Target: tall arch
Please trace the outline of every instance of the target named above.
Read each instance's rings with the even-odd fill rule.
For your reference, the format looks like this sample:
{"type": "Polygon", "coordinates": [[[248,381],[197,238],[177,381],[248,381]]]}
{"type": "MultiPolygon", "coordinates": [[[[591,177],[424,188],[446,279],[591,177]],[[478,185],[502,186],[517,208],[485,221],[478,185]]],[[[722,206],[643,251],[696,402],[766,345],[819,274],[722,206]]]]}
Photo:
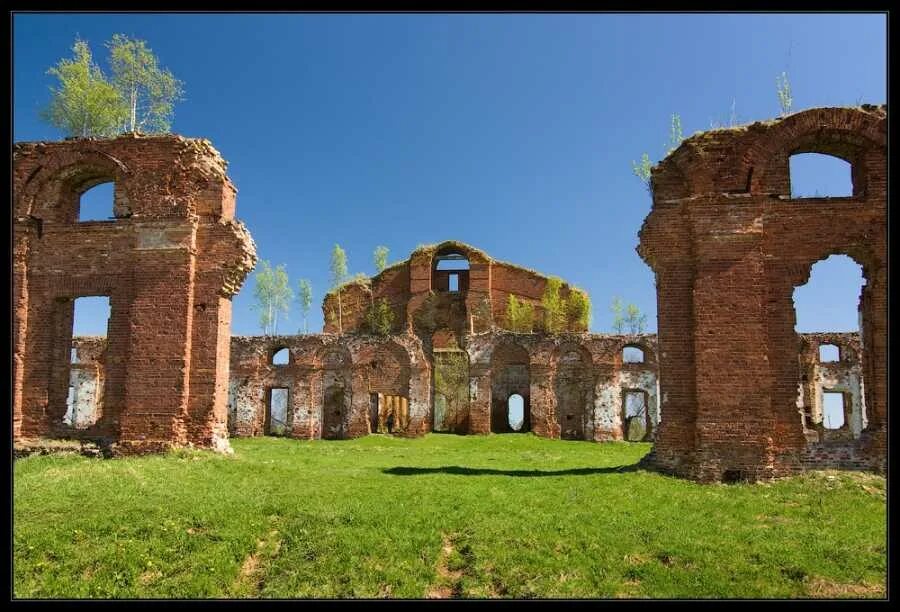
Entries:
{"type": "Polygon", "coordinates": [[[591,432],[595,379],[590,352],[582,346],[574,345],[562,345],[554,356],[555,370],[554,388],[556,403],[556,414],[561,439],[580,440],[591,438],[591,432]]]}
{"type": "Polygon", "coordinates": [[[491,431],[497,433],[525,432],[531,430],[530,389],[531,384],[529,352],[516,343],[503,342],[493,350],[491,357],[491,431]],[[523,404],[523,423],[517,431],[512,428],[509,421],[509,398],[514,395],[521,395],[523,404]]]}

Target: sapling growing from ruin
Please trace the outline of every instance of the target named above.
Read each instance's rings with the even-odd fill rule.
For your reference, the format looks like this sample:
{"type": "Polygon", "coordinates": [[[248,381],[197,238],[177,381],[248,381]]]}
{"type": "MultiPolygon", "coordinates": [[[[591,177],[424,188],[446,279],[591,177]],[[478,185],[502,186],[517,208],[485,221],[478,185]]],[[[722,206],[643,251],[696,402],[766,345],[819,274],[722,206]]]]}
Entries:
{"type": "Polygon", "coordinates": [[[339,333],[343,333],[342,322],[342,308],[340,286],[346,279],[348,274],[346,253],[339,244],[335,244],[331,254],[330,267],[330,272],[332,284],[332,290],[336,290],[336,295],[338,302],[338,308],[337,317],[339,333]]]}
{"type": "Polygon", "coordinates": [[[255,276],[256,283],[254,290],[254,296],[257,302],[251,307],[259,311],[260,323],[265,335],[276,335],[278,318],[280,312],[287,318],[293,296],[284,264],[280,264],[273,269],[268,261],[262,260],[255,276]]]}
{"type": "Polygon", "coordinates": [[[72,48],[74,59],[61,59],[55,67],[49,69],[47,73],[59,79],[58,88],[51,87],[52,97],[50,104],[39,113],[41,119],[64,132],[66,136],[84,137],[116,135],[128,112],[127,105],[115,87],[107,81],[100,67],[94,63],[88,43],[77,38],[72,48]]]}
{"type": "Polygon", "coordinates": [[[174,103],[182,99],[183,83],[168,70],[158,67],[158,59],[143,40],[129,38],[121,34],[115,34],[107,44],[110,52],[110,64],[113,74],[112,83],[127,104],[128,112],[124,124],[124,132],[164,133],[169,131],[174,110],[174,103]]]}
{"type": "Polygon", "coordinates": [[[790,85],[788,78],[787,72],[782,72],[782,74],[776,77],[776,90],[781,110],[781,116],[783,117],[790,113],[792,105],[792,97],[790,85]]]}
{"type": "Polygon", "coordinates": [[[298,287],[298,300],[303,318],[304,324],[304,332],[302,333],[309,334],[308,329],[307,316],[312,303],[312,290],[310,281],[307,279],[300,279],[298,287]]]}
{"type": "Polygon", "coordinates": [[[373,255],[376,273],[382,272],[387,266],[387,261],[389,250],[387,246],[380,245],[375,248],[373,255]]]}

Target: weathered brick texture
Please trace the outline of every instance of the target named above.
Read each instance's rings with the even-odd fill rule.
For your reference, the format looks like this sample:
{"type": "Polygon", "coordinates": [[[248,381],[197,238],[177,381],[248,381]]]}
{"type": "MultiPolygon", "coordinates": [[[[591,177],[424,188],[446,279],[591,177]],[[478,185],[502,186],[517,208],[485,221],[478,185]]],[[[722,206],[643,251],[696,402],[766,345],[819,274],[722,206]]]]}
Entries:
{"type": "Polygon", "coordinates": [[[234,217],[235,189],[225,173],[225,161],[207,141],[173,136],[125,136],[117,138],[17,143],[14,150],[14,430],[15,439],[58,435],[106,438],[117,442],[123,452],[151,450],[179,443],[227,449],[226,406],[231,298],[255,263],[255,247],[246,230],[234,217]],[[95,424],[81,431],[63,423],[71,366],[73,299],[93,295],[109,296],[111,312],[105,356],[102,413],[95,424]],[[80,194],[103,182],[115,182],[111,221],[78,222],[80,194]]]}
{"type": "Polygon", "coordinates": [[[867,427],[855,442],[854,460],[877,470],[885,467],[886,357],[886,107],[810,109],[779,120],[702,133],[687,139],[652,172],[653,208],[641,228],[639,253],[655,271],[657,285],[662,423],[650,461],[663,470],[705,481],[721,479],[727,473],[754,480],[792,473],[809,463],[803,426],[797,414],[800,339],[794,328],[793,289],[807,282],[812,264],[836,253],[847,254],[862,266],[866,281],[861,298],[863,365],[867,427]],[[838,156],[852,164],[853,193],[851,197],[790,199],[789,156],[810,151],[838,156]]]}

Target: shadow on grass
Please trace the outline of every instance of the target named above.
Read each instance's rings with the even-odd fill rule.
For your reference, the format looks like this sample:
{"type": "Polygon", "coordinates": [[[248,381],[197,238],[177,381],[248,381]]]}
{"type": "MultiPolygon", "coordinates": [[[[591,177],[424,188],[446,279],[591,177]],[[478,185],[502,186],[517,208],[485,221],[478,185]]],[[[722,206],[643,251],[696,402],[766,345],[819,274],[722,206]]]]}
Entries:
{"type": "Polygon", "coordinates": [[[604,474],[633,472],[640,469],[637,463],[633,464],[607,467],[585,468],[574,468],[559,470],[510,470],[487,468],[471,468],[459,466],[423,467],[411,467],[401,466],[383,469],[382,472],[391,475],[408,476],[428,474],[479,475],[497,475],[521,477],[533,477],[604,474]]]}

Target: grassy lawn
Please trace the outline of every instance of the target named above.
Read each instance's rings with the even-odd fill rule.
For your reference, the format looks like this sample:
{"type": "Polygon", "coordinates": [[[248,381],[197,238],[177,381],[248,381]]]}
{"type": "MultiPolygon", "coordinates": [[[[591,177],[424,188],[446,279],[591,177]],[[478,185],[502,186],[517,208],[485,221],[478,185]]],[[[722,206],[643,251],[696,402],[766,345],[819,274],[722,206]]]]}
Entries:
{"type": "Polygon", "coordinates": [[[74,456],[33,456],[14,462],[14,595],[18,597],[537,597],[884,597],[886,572],[885,478],[860,473],[818,472],[769,484],[701,485],[631,468],[650,448],[649,444],[567,442],[526,435],[459,436],[432,434],[418,440],[375,436],[349,441],[305,441],[265,438],[233,440],[234,457],[196,451],[108,461],[74,456]]]}

